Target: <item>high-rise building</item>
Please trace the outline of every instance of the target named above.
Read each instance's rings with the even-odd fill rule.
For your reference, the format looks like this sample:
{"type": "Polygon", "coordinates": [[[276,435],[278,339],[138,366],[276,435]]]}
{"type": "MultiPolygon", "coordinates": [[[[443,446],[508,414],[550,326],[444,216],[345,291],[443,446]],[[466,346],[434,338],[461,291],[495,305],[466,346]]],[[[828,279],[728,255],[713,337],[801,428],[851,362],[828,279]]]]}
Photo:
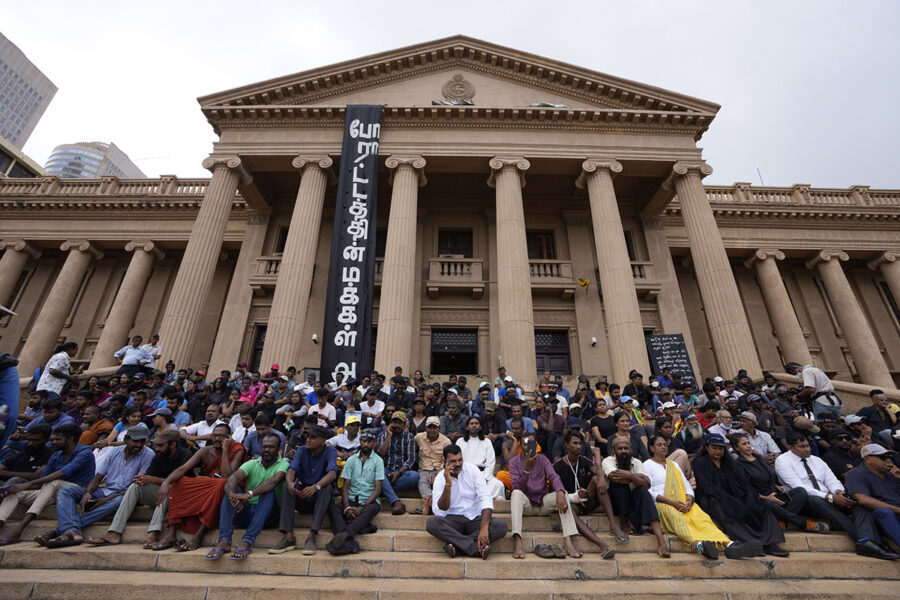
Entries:
{"type": "Polygon", "coordinates": [[[29,137],[57,91],[57,87],[27,58],[23,52],[4,35],[0,34],[0,138],[4,139],[20,150],[29,137]]]}
{"type": "Polygon", "coordinates": [[[62,178],[97,178],[105,176],[117,176],[121,178],[143,178],[147,176],[132,162],[130,158],[113,143],[108,144],[100,142],[80,142],[73,144],[66,144],[58,146],[54,149],[45,165],[48,174],[58,176],[62,178]]]}

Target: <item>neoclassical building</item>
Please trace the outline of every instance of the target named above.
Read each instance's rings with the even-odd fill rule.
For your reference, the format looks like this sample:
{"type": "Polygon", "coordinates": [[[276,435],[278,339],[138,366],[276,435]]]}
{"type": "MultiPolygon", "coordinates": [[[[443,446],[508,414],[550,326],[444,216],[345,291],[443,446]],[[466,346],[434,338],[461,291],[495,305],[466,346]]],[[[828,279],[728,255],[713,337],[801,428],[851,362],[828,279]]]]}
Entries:
{"type": "Polygon", "coordinates": [[[900,190],[822,189],[800,184],[787,188],[703,185],[712,171],[698,144],[720,107],[713,103],[458,35],[202,97],[201,111],[220,138],[203,164],[211,178],[62,180],[54,177],[0,180],[0,300],[19,315],[0,319],[0,349],[20,356],[23,374],[45,361],[60,339],[79,342],[81,364],[95,368],[114,365],[112,354],[134,333],[161,332],[164,360],[216,372],[244,360],[256,365],[318,366],[340,150],[346,104],[385,104],[381,133],[374,329],[375,368],[388,373],[397,365],[430,373],[493,374],[500,363],[526,383],[539,370],[607,376],[621,383],[630,369],[649,370],[644,334],[682,333],[698,376],[779,370],[786,360],[816,364],[839,379],[895,388],[900,369],[900,190]]]}

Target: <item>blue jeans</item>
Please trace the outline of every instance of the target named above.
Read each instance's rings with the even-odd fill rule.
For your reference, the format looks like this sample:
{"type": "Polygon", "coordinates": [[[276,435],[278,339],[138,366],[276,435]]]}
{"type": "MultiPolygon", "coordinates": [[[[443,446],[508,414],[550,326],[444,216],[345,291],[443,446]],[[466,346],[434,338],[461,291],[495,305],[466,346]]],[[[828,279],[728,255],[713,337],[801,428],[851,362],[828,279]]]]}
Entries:
{"type": "Polygon", "coordinates": [[[900,547],[900,517],[890,509],[886,508],[879,508],[872,510],[872,516],[881,531],[893,540],[892,541],[900,547]]]}
{"type": "Polygon", "coordinates": [[[385,474],[383,482],[382,494],[391,505],[400,500],[395,491],[402,491],[413,487],[418,484],[419,476],[416,471],[408,470],[400,475],[394,484],[390,484],[389,475],[392,473],[385,469],[385,474]]]}
{"type": "Polygon", "coordinates": [[[821,414],[825,414],[829,413],[834,415],[839,418],[842,416],[842,406],[831,406],[827,405],[814,401],[812,403],[812,409],[813,413],[817,420],[821,414]]]}
{"type": "Polygon", "coordinates": [[[267,524],[275,525],[279,512],[272,511],[276,503],[275,490],[258,496],[259,500],[256,504],[245,503],[242,509],[239,513],[230,502],[227,495],[223,499],[220,509],[219,532],[219,541],[226,541],[231,544],[232,536],[235,526],[246,527],[245,533],[242,537],[242,541],[252,546],[257,536],[267,524]]]}
{"type": "MultiPolygon", "coordinates": [[[[58,523],[57,533],[62,534],[68,531],[76,531],[81,534],[82,529],[110,515],[115,514],[123,499],[123,495],[119,495],[97,507],[81,515],[78,514],[78,506],[86,490],[79,486],[68,486],[58,492],[56,500],[56,508],[58,523]]],[[[92,496],[95,500],[104,498],[102,491],[98,489],[93,492],[92,496]]]]}
{"type": "Polygon", "coordinates": [[[18,416],[19,380],[17,367],[10,367],[0,372],[0,448],[6,445],[9,437],[16,428],[16,420],[18,416]]]}

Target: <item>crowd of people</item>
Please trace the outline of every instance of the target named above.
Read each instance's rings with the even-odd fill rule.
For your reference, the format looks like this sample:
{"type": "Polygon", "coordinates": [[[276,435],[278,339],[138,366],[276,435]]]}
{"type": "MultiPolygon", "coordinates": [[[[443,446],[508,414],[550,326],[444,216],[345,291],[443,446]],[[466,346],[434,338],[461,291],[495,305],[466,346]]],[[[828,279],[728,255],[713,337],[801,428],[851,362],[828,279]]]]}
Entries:
{"type": "Polygon", "coordinates": [[[667,369],[648,377],[633,371],[625,385],[579,376],[573,390],[545,371],[533,385],[523,386],[501,367],[494,379],[471,383],[462,375],[431,383],[417,370],[410,379],[399,366],[390,377],[374,371],[357,380],[337,374],[332,382],[273,364],[263,374],[243,364],[214,375],[160,362],[159,336],[145,344],[139,335],[114,355],[121,365],[113,376],[80,378],[70,364],[78,345],[63,343],[35,375],[28,402],[0,456],[0,546],[19,543],[29,525],[49,506],[55,506],[57,526],[34,539],[49,549],[89,543],[96,547],[120,544],[137,504],[153,508],[143,547],[148,551],[200,549],[210,529],[218,532],[206,560],[247,558],[263,528],[277,528],[282,539],[267,552],[315,554],[326,515],[333,535],[325,547],[333,555],[360,552],[358,537],[376,531],[375,517],[382,508],[397,516],[408,511],[399,493],[422,497],[421,507],[409,512],[428,514],[426,528],[449,556],[489,557],[492,543],[511,534],[514,558],[524,558],[523,516],[558,514],[561,544],[539,544],[530,550],[542,558],[580,557],[576,534],[595,544],[604,560],[617,553],[589,525],[586,515],[604,512],[615,544],[628,544],[634,535],[653,534],[659,557],[669,558],[669,534],[706,559],[790,555],[782,545],[788,528],[813,533],[843,530],[860,555],[890,560],[900,558],[892,544],[900,546],[900,488],[898,408],[879,390],[871,390],[871,405],[847,416],[828,378],[818,368],[789,363],[785,369],[798,377],[793,388],[768,375],[756,383],[741,370],[732,380],[714,376],[698,386],[667,369]],[[306,538],[299,544],[294,529],[295,513],[312,515],[306,538]],[[494,500],[509,499],[510,522],[493,516],[494,500]],[[103,536],[85,536],[85,527],[109,520],[103,536]],[[10,518],[21,504],[26,513],[14,523],[10,518]],[[245,530],[235,546],[234,528],[245,530]]]}

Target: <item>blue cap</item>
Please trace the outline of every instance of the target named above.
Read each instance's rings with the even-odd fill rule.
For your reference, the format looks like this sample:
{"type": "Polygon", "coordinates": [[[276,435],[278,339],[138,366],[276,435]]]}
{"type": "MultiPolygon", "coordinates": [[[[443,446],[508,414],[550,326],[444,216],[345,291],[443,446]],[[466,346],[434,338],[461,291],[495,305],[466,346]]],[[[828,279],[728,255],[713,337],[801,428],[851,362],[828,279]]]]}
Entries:
{"type": "Polygon", "coordinates": [[[722,446],[724,447],[728,445],[725,439],[722,435],[715,433],[707,434],[704,440],[704,444],[711,445],[722,446]]]}
{"type": "Polygon", "coordinates": [[[582,429],[583,427],[583,423],[579,418],[575,417],[569,417],[566,422],[566,428],[571,429],[575,428],[582,429]]]}

